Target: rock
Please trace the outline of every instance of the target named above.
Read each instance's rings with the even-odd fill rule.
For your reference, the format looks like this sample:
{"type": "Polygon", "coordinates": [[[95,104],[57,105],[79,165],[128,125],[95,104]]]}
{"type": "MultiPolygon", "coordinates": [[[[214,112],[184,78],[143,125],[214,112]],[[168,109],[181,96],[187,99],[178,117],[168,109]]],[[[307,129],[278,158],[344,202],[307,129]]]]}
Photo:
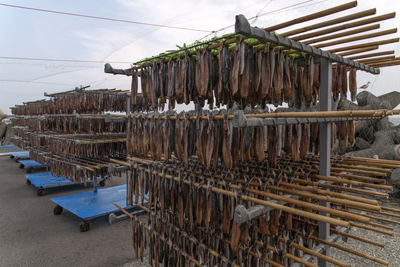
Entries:
{"type": "Polygon", "coordinates": [[[400,168],[396,168],[398,169],[394,169],[390,175],[390,179],[391,183],[397,187],[400,187],[400,168]]]}
{"type": "Polygon", "coordinates": [[[7,128],[7,126],[4,122],[0,122],[0,140],[5,136],[7,128]]]}
{"type": "Polygon", "coordinates": [[[14,136],[13,131],[12,124],[8,124],[7,127],[5,138],[3,142],[3,145],[9,145],[13,144],[11,138],[14,136]]]}
{"type": "Polygon", "coordinates": [[[396,160],[400,160],[400,145],[388,145],[384,146],[379,146],[366,149],[347,153],[345,156],[356,157],[362,157],[371,158],[375,155],[378,155],[379,159],[396,160]]]}
{"type": "Polygon", "coordinates": [[[5,112],[3,111],[5,110],[0,109],[0,121],[1,121],[5,118],[7,117],[7,113],[5,112]]]}
{"type": "Polygon", "coordinates": [[[355,147],[354,145],[355,150],[361,150],[370,148],[371,144],[362,138],[360,137],[356,137],[355,142],[355,147]]]}

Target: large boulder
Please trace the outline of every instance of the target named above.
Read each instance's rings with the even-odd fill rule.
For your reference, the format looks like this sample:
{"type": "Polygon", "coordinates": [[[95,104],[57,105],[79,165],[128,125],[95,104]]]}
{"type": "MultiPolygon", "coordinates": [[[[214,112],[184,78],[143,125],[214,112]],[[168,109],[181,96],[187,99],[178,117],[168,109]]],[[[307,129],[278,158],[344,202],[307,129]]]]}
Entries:
{"type": "Polygon", "coordinates": [[[4,110],[0,109],[0,121],[1,121],[8,116],[6,112],[4,110]]]}
{"type": "Polygon", "coordinates": [[[0,122],[0,140],[4,138],[2,137],[4,137],[6,133],[7,127],[6,123],[2,122],[0,122]]]}

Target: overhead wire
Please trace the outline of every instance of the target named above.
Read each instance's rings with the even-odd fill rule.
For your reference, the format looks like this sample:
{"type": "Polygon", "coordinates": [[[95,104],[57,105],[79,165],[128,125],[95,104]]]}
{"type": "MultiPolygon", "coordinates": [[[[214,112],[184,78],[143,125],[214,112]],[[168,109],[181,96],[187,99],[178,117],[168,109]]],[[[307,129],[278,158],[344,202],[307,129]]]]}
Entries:
{"type": "MultiPolygon", "coordinates": [[[[287,11],[294,7],[301,8],[309,6],[310,5],[299,6],[307,3],[315,1],[316,0],[307,0],[302,2],[294,4],[281,8],[271,11],[265,13],[259,14],[260,12],[256,15],[249,18],[248,20],[250,20],[261,17],[266,15],[273,14],[277,14],[282,12],[287,11]]],[[[232,24],[230,25],[229,25],[214,31],[197,40],[198,41],[204,40],[206,38],[212,35],[232,27],[236,24],[232,24]]],[[[323,1],[317,2],[318,3],[329,1],[327,0],[321,0],[323,1]]],[[[262,8],[265,9],[265,8],[266,7],[262,8]]]]}
{"type": "Polygon", "coordinates": [[[186,27],[174,26],[162,24],[151,23],[135,21],[119,19],[89,15],[60,11],[44,9],[30,7],[24,6],[15,5],[3,3],[0,3],[1,6],[5,6],[7,7],[23,9],[27,10],[43,12],[57,14],[72,16],[88,18],[92,19],[105,20],[109,21],[126,23],[142,25],[149,26],[167,28],[181,30],[193,31],[202,32],[213,32],[213,31],[201,29],[197,29],[186,27]]]}
{"type": "MultiPolygon", "coordinates": [[[[22,57],[4,56],[0,56],[0,59],[5,59],[22,60],[41,61],[45,61],[64,62],[72,62],[87,63],[91,63],[104,64],[105,62],[106,61],[92,60],[88,60],[68,59],[64,59],[46,58],[42,58],[26,57],[22,57]]],[[[111,63],[131,64],[130,63],[132,62],[122,61],[115,61],[111,63]]]]}

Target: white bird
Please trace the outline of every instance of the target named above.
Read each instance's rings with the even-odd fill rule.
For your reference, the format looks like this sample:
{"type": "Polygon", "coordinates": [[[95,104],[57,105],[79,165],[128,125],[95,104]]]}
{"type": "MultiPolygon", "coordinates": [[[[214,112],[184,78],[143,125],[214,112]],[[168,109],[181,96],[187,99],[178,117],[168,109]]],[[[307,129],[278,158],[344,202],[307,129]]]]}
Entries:
{"type": "Polygon", "coordinates": [[[370,83],[370,82],[369,80],[366,84],[362,85],[359,89],[365,89],[369,87],[370,83]]]}

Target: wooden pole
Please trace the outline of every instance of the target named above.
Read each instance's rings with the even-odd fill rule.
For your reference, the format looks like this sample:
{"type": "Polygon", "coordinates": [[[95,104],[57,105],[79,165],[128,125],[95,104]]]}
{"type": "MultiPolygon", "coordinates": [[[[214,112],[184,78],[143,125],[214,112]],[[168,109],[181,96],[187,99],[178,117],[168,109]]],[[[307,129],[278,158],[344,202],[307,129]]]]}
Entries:
{"type": "Polygon", "coordinates": [[[293,242],[292,244],[291,242],[291,246],[299,250],[301,250],[308,254],[315,256],[318,258],[319,258],[332,263],[339,266],[345,267],[349,267],[350,265],[344,263],[333,258],[327,256],[305,247],[293,242]]]}
{"type": "Polygon", "coordinates": [[[337,230],[338,229],[331,228],[331,232],[347,237],[367,243],[383,248],[386,246],[382,243],[376,242],[362,237],[351,234],[337,230]]]}
{"type": "Polygon", "coordinates": [[[318,267],[318,266],[300,258],[289,253],[286,253],[286,257],[302,264],[308,267],[318,267]]]}
{"type": "Polygon", "coordinates": [[[392,28],[394,29],[390,29],[382,31],[366,34],[352,37],[346,38],[341,39],[314,45],[314,47],[321,48],[325,47],[334,46],[340,44],[357,41],[359,40],[363,40],[376,37],[392,34],[397,32],[397,28],[392,28]]]}
{"type": "Polygon", "coordinates": [[[326,188],[337,190],[354,193],[361,195],[366,195],[374,197],[378,197],[384,199],[388,199],[389,197],[388,193],[376,192],[372,191],[363,189],[346,187],[342,186],[329,184],[316,182],[297,178],[293,178],[292,181],[298,183],[316,186],[326,188]]]}
{"type": "Polygon", "coordinates": [[[393,61],[382,62],[371,64],[371,66],[382,68],[380,67],[386,67],[400,65],[400,60],[391,60],[393,61]]]}
{"type": "Polygon", "coordinates": [[[285,182],[281,182],[280,185],[284,185],[284,186],[306,191],[317,194],[325,195],[329,195],[334,197],[346,199],[358,202],[360,202],[373,205],[378,205],[378,202],[375,200],[364,198],[359,197],[351,195],[348,195],[332,191],[324,190],[312,187],[302,186],[297,184],[293,184],[285,182]]]}
{"type": "Polygon", "coordinates": [[[319,18],[339,12],[352,8],[357,6],[357,1],[353,1],[348,3],[324,10],[311,14],[291,20],[272,26],[265,28],[265,30],[270,32],[274,31],[301,23],[319,18]]]}
{"type": "Polygon", "coordinates": [[[376,14],[376,10],[375,8],[363,11],[349,15],[322,22],[307,26],[294,30],[293,30],[280,34],[281,35],[285,37],[306,32],[312,30],[324,27],[329,26],[343,22],[349,21],[360,18],[376,14]]]}
{"type": "Polygon", "coordinates": [[[386,51],[373,53],[365,54],[357,56],[349,57],[347,58],[353,60],[368,58],[379,56],[388,55],[394,54],[396,52],[393,50],[389,50],[391,51],[386,51]]]}
{"type": "Polygon", "coordinates": [[[399,42],[399,38],[391,38],[393,39],[389,39],[377,41],[366,43],[354,45],[347,46],[333,49],[327,51],[333,53],[345,51],[352,50],[360,48],[365,48],[377,45],[382,45],[399,42]]]}
{"type": "Polygon", "coordinates": [[[373,46],[367,47],[366,48],[356,49],[350,50],[342,53],[338,53],[338,55],[345,57],[345,56],[361,53],[374,50],[376,50],[380,47],[377,45],[373,46]]]}
{"type": "Polygon", "coordinates": [[[351,226],[352,226],[364,229],[371,231],[372,231],[383,234],[391,236],[393,236],[393,232],[391,232],[384,230],[368,226],[355,223],[351,222],[350,221],[351,226]]]}
{"type": "Polygon", "coordinates": [[[305,41],[304,41],[301,43],[307,44],[311,44],[329,40],[336,39],[340,37],[348,36],[351,35],[359,33],[377,29],[380,28],[380,24],[374,24],[372,25],[363,27],[343,32],[337,33],[316,38],[305,41]]]}
{"type": "Polygon", "coordinates": [[[394,55],[393,56],[389,56],[379,57],[369,58],[362,60],[356,60],[359,62],[364,64],[373,63],[379,62],[382,61],[392,60],[396,58],[394,55]]]}
{"type": "Polygon", "coordinates": [[[394,18],[396,14],[397,13],[394,12],[390,13],[374,17],[366,19],[348,23],[321,30],[292,37],[290,38],[297,41],[299,41],[316,37],[334,32],[356,27],[364,25],[389,19],[394,18]]]}
{"type": "Polygon", "coordinates": [[[367,210],[376,211],[380,211],[380,207],[368,204],[351,201],[343,199],[340,199],[322,195],[318,195],[306,192],[303,192],[282,187],[275,186],[269,185],[267,185],[264,187],[274,190],[287,193],[289,194],[301,196],[332,203],[346,205],[355,209],[361,208],[367,210]]]}
{"type": "Polygon", "coordinates": [[[315,236],[311,236],[311,238],[317,241],[321,242],[330,246],[346,252],[350,253],[369,260],[374,261],[387,266],[389,265],[389,262],[382,260],[377,258],[360,252],[337,244],[336,243],[321,239],[315,236]]]}

